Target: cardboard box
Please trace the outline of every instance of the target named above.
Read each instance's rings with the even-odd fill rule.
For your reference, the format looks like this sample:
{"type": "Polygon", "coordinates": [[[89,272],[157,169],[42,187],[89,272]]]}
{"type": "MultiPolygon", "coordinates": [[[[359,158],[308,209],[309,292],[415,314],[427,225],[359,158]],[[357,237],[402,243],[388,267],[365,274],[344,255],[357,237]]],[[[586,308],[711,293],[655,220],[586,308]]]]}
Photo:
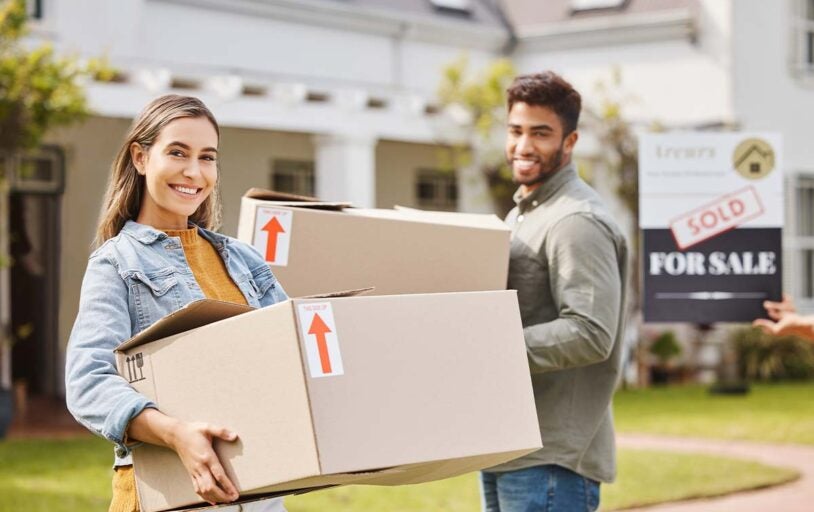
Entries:
{"type": "MultiPolygon", "coordinates": [[[[514,290],[444,294],[294,299],[258,310],[209,300],[195,302],[163,319],[119,347],[116,354],[119,371],[139,391],[154,400],[164,413],[186,420],[203,421],[231,428],[240,436],[236,443],[216,442],[215,448],[229,475],[244,497],[352,483],[391,485],[415,483],[444,478],[498,464],[542,447],[517,301],[514,290]]],[[[174,451],[144,444],[133,451],[138,493],[144,512],[161,511],[199,503],[188,476],[174,451]]]]}
{"type": "Polygon", "coordinates": [[[372,286],[377,294],[431,293],[506,289],[508,267],[510,231],[496,215],[353,208],[347,203],[331,203],[255,189],[251,189],[242,199],[238,238],[256,247],[266,258],[287,293],[294,297],[372,286]]]}

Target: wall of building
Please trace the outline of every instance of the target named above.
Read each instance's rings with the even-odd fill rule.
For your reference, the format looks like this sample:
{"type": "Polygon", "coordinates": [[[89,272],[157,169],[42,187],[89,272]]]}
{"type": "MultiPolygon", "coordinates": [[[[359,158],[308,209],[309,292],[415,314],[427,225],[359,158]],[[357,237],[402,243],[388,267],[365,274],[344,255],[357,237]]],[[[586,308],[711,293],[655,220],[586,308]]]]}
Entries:
{"type": "Polygon", "coordinates": [[[795,6],[803,4],[802,0],[786,0],[779,2],[762,2],[758,0],[738,0],[734,6],[733,57],[733,73],[734,99],[739,120],[745,129],[779,131],[784,135],[784,160],[788,171],[805,172],[814,172],[814,146],[811,142],[812,116],[814,112],[814,73],[796,75],[793,68],[795,57],[793,49],[795,6]]]}
{"type": "Polygon", "coordinates": [[[117,65],[130,72],[142,68],[165,67],[174,72],[203,76],[215,74],[237,74],[255,82],[284,81],[303,81],[308,84],[328,84],[332,87],[363,87],[371,91],[392,92],[414,92],[433,97],[442,67],[465,52],[470,56],[474,65],[481,65],[497,52],[509,37],[504,27],[445,17],[404,13],[400,20],[398,9],[371,11],[361,8],[350,8],[330,2],[318,3],[270,2],[267,7],[256,2],[212,0],[194,2],[139,0],[77,0],[70,2],[49,2],[45,4],[46,15],[38,35],[55,40],[60,49],[93,56],[102,51],[117,65]],[[88,19],[105,20],[87,31],[88,19]],[[347,19],[347,23],[331,21],[332,11],[337,11],[336,19],[347,19]]]}
{"type": "MultiPolygon", "coordinates": [[[[53,133],[47,143],[59,145],[65,153],[66,177],[61,216],[61,252],[59,306],[59,345],[65,349],[77,310],[80,289],[112,161],[130,124],[130,120],[99,117],[92,117],[83,124],[53,133]]],[[[311,134],[222,127],[220,147],[221,192],[223,203],[223,233],[232,236],[236,235],[241,195],[251,187],[271,188],[272,163],[276,159],[315,161],[315,137],[311,134]]],[[[396,204],[413,207],[417,206],[415,192],[417,170],[438,168],[441,162],[437,146],[389,141],[379,141],[376,146],[376,207],[389,208],[396,204]]]]}
{"type": "Polygon", "coordinates": [[[383,140],[378,143],[376,149],[376,160],[377,164],[376,179],[376,206],[380,208],[391,208],[395,205],[411,207],[419,207],[416,198],[416,179],[420,169],[438,169],[442,166],[443,160],[442,151],[440,147],[424,144],[414,144],[383,140]]]}
{"type": "Polygon", "coordinates": [[[784,241],[784,288],[797,298],[798,306],[805,311],[814,311],[814,297],[803,298],[803,281],[811,277],[814,271],[803,257],[803,250],[814,250],[814,237],[801,237],[799,222],[812,220],[797,218],[800,211],[805,211],[797,201],[797,176],[814,176],[814,147],[811,143],[812,114],[814,114],[814,72],[801,72],[797,66],[798,56],[795,51],[797,17],[802,14],[803,0],[786,0],[779,2],[762,2],[758,0],[740,0],[735,3],[733,17],[733,87],[737,118],[744,130],[780,132],[783,138],[782,156],[787,179],[787,211],[784,241]]]}
{"type": "MultiPolygon", "coordinates": [[[[514,60],[520,72],[527,73],[550,69],[561,73],[581,91],[587,104],[595,103],[598,82],[610,84],[613,70],[618,68],[622,80],[621,89],[627,98],[628,110],[633,119],[646,123],[658,121],[668,126],[688,127],[731,120],[733,116],[730,78],[728,41],[730,29],[728,1],[707,0],[700,2],[694,10],[686,11],[693,34],[687,35],[677,31],[675,35],[660,37],[647,33],[647,18],[637,18],[638,26],[629,28],[629,34],[623,36],[613,31],[625,21],[622,15],[609,17],[602,30],[608,31],[605,41],[589,32],[581,33],[575,28],[570,34],[558,36],[556,49],[549,51],[544,50],[544,43],[522,42],[514,60]]],[[[598,32],[600,28],[591,24],[591,31],[598,32]]]]}

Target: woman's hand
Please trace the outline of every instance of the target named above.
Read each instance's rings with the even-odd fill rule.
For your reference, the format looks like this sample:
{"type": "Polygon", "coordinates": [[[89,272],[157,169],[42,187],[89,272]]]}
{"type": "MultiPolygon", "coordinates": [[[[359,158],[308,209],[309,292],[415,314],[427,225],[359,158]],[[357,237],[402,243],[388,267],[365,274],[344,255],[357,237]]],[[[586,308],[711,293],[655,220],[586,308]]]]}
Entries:
{"type": "Polygon", "coordinates": [[[239,497],[239,493],[226,474],[224,469],[213,448],[213,440],[216,438],[231,442],[237,440],[237,435],[228,429],[203,423],[182,421],[165,415],[156,409],[148,408],[132,419],[126,433],[129,438],[170,448],[176,452],[190,476],[195,492],[210,504],[233,502],[239,497]]]}
{"type": "Polygon", "coordinates": [[[202,423],[195,423],[179,422],[171,434],[170,446],[179,456],[191,478],[195,492],[210,504],[222,503],[235,501],[239,497],[239,493],[226,474],[224,469],[213,448],[213,438],[219,438],[229,442],[237,440],[237,435],[224,428],[202,423]]]}

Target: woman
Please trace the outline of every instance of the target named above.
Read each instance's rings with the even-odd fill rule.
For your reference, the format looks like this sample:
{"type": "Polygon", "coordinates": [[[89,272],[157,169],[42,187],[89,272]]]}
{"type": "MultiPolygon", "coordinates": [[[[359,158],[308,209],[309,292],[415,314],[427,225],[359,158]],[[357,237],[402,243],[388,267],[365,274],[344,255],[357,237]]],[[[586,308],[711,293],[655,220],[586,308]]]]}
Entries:
{"type": "MultiPolygon", "coordinates": [[[[84,426],[114,443],[116,457],[111,512],[138,510],[130,450],[142,441],[174,449],[188,471],[196,492],[210,504],[232,502],[239,496],[212,447],[213,438],[234,442],[238,435],[221,426],[184,422],[161,413],[155,404],[134,390],[116,371],[112,349],[159,319],[194,300],[210,298],[263,307],[288,298],[260,255],[251,246],[214,232],[220,218],[218,156],[219,128],[211,112],[196,98],[168,94],[149,103],[134,121],[113,165],[96,236],[97,249],[91,254],[83,282],[78,315],[69,341],[66,368],[67,408],[84,426]]],[[[246,510],[283,510],[280,502],[271,500],[242,508],[246,510]]]]}

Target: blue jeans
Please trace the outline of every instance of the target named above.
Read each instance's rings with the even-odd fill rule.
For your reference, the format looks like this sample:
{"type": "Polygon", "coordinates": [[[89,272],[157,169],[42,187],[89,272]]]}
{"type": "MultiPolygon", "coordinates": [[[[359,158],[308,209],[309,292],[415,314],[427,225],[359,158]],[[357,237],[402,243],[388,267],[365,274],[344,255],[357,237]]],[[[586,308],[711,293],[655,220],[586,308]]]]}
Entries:
{"type": "Polygon", "coordinates": [[[568,469],[554,465],[545,465],[507,472],[481,472],[482,507],[484,512],[595,512],[598,508],[600,499],[598,482],[584,477],[568,469]]]}

